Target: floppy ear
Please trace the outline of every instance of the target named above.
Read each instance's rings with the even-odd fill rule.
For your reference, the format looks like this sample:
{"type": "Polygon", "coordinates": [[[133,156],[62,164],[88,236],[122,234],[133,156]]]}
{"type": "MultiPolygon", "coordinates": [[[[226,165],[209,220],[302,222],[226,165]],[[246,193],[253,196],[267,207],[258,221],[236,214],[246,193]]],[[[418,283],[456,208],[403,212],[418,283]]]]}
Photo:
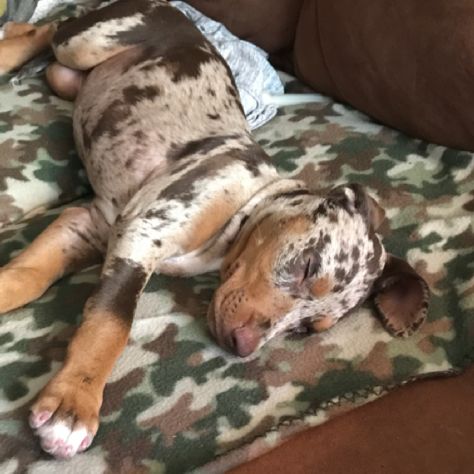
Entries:
{"type": "Polygon", "coordinates": [[[365,204],[366,208],[367,218],[370,223],[375,231],[377,230],[385,219],[385,213],[384,209],[380,206],[376,200],[372,198],[369,194],[366,193],[366,200],[365,204]]]}
{"type": "Polygon", "coordinates": [[[383,324],[389,333],[398,337],[405,337],[410,335],[420,327],[426,319],[429,299],[429,287],[423,278],[405,261],[389,254],[383,271],[380,277],[375,281],[372,292],[376,309],[383,324]]]}
{"type": "Polygon", "coordinates": [[[376,231],[379,227],[385,218],[385,212],[382,208],[365,190],[360,184],[354,183],[350,184],[342,185],[331,190],[326,199],[331,203],[345,207],[349,209],[353,208],[363,216],[371,227],[376,231]]]}

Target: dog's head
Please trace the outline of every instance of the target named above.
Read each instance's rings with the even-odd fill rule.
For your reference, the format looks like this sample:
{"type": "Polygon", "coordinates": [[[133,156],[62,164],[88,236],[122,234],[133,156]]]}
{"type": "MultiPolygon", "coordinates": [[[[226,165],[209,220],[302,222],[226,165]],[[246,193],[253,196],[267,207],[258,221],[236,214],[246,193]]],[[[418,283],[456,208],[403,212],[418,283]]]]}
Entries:
{"type": "Polygon", "coordinates": [[[405,262],[386,253],[376,232],[386,213],[358,184],[334,188],[326,198],[320,198],[303,189],[268,197],[249,217],[224,260],[221,270],[222,283],[215,294],[208,313],[209,325],[218,342],[240,356],[247,356],[275,335],[288,330],[300,331],[309,328],[324,330],[372,295],[381,320],[389,332],[397,336],[409,335],[420,326],[426,316],[428,297],[428,287],[422,278],[405,262]]]}

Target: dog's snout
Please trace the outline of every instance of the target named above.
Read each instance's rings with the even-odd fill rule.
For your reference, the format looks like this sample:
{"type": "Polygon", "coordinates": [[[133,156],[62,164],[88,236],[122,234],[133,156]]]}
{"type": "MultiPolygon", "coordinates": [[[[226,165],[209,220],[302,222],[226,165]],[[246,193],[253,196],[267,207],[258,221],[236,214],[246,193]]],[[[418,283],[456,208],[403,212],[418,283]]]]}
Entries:
{"type": "Polygon", "coordinates": [[[246,305],[242,290],[224,291],[222,289],[217,291],[209,307],[207,317],[210,331],[218,342],[220,346],[241,357],[246,357],[255,351],[259,346],[262,336],[262,330],[254,320],[256,314],[253,307],[246,305]]]}
{"type": "Polygon", "coordinates": [[[229,345],[232,351],[241,357],[246,357],[254,352],[257,348],[259,344],[260,340],[260,334],[257,328],[253,328],[246,326],[244,326],[239,328],[232,330],[229,337],[229,345]]]}

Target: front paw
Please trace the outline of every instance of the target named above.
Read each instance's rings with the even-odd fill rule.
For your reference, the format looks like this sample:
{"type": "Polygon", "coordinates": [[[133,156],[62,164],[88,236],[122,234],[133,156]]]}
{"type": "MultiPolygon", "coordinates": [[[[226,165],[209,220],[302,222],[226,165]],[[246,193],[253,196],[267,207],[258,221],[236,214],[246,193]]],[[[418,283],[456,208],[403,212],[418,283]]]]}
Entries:
{"type": "Polygon", "coordinates": [[[82,383],[63,379],[59,373],[46,387],[40,394],[37,400],[31,409],[31,414],[29,420],[30,426],[35,430],[35,434],[39,436],[42,449],[48,453],[58,458],[67,459],[87,449],[91,444],[99,426],[99,411],[101,403],[101,394],[97,395],[97,391],[82,383]]]}

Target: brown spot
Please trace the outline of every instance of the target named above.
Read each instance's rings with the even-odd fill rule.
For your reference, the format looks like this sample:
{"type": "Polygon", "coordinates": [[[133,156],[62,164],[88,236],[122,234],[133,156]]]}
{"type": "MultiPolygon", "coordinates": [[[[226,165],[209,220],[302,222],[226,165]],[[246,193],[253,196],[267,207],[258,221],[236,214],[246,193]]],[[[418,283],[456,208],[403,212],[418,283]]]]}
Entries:
{"type": "Polygon", "coordinates": [[[160,336],[159,336],[154,340],[144,345],[143,344],[143,349],[159,354],[160,358],[166,359],[174,355],[176,351],[176,344],[175,339],[177,335],[178,331],[176,324],[169,324],[160,336]]]}
{"type": "Polygon", "coordinates": [[[140,102],[144,100],[152,100],[160,94],[160,89],[156,86],[146,86],[142,88],[135,85],[131,85],[123,89],[124,102],[130,105],[135,105],[140,102]]]}
{"type": "Polygon", "coordinates": [[[173,407],[165,413],[144,421],[139,424],[145,429],[153,427],[157,427],[164,437],[164,443],[166,447],[172,446],[176,435],[190,430],[196,422],[209,415],[213,409],[212,405],[208,405],[198,410],[194,410],[190,407],[193,401],[193,393],[184,393],[179,399],[173,407]]]}
{"type": "Polygon", "coordinates": [[[128,391],[137,386],[142,382],[146,371],[142,368],[136,368],[118,381],[107,384],[104,394],[104,402],[101,409],[101,415],[106,416],[118,410],[122,407],[123,401],[128,391]]]}
{"type": "Polygon", "coordinates": [[[209,178],[213,176],[223,169],[232,164],[232,158],[226,154],[222,155],[217,155],[201,162],[183,174],[180,178],[173,181],[159,193],[159,199],[179,199],[184,202],[188,202],[195,198],[194,185],[204,178],[209,178]]]}
{"type": "Polygon", "coordinates": [[[340,370],[344,365],[342,361],[333,359],[327,359],[327,355],[331,353],[337,346],[333,345],[321,346],[321,339],[316,335],[307,339],[304,348],[304,357],[295,357],[294,352],[284,349],[276,349],[271,352],[271,358],[266,371],[261,377],[265,384],[269,386],[282,386],[288,383],[300,383],[314,385],[322,374],[334,370],[340,370]],[[290,369],[286,371],[282,371],[279,367],[280,363],[290,364],[290,369]]]}
{"type": "Polygon", "coordinates": [[[312,323],[313,328],[315,332],[321,332],[325,331],[329,329],[334,325],[336,321],[333,317],[328,315],[325,315],[320,317],[312,323]]]}
{"type": "MultiPolygon", "coordinates": [[[[474,198],[464,204],[463,205],[463,209],[469,212],[474,212],[474,198]]],[[[470,193],[473,194],[474,194],[474,191],[470,193]]]]}
{"type": "Polygon", "coordinates": [[[335,273],[335,277],[338,282],[342,282],[344,281],[346,277],[346,273],[344,269],[345,268],[337,267],[335,273]]]}
{"type": "Polygon", "coordinates": [[[203,363],[203,359],[204,361],[202,353],[198,352],[194,352],[196,353],[191,354],[186,361],[186,364],[191,367],[196,367],[203,363]]]}
{"type": "Polygon", "coordinates": [[[336,261],[340,263],[343,263],[348,261],[348,257],[349,257],[348,253],[341,249],[336,256],[336,261]]]}
{"type": "Polygon", "coordinates": [[[147,275],[143,267],[130,260],[120,258],[116,258],[110,268],[110,274],[103,275],[99,284],[90,300],[95,312],[105,310],[129,325],[131,325],[139,296],[147,280],[147,275]]]}
{"type": "MultiPolygon", "coordinates": [[[[89,143],[97,141],[101,137],[105,135],[115,137],[119,132],[119,125],[123,123],[130,115],[130,107],[119,100],[114,100],[97,121],[89,137],[84,137],[84,141],[89,143]]],[[[85,136],[86,134],[85,129],[83,128],[85,136]]]]}
{"type": "Polygon", "coordinates": [[[385,342],[379,341],[374,346],[368,355],[361,363],[358,369],[364,371],[372,373],[378,378],[382,380],[386,380],[392,377],[393,366],[390,358],[387,354],[387,345],[385,342]]]}
{"type": "Polygon", "coordinates": [[[431,341],[431,337],[427,337],[422,339],[417,343],[418,348],[423,352],[427,354],[432,354],[436,349],[432,342],[431,341]]]}
{"type": "Polygon", "coordinates": [[[354,261],[358,261],[360,257],[360,251],[358,247],[354,245],[352,251],[351,256],[354,261]]]}
{"type": "Polygon", "coordinates": [[[206,155],[215,149],[226,144],[229,139],[238,138],[238,135],[224,135],[220,136],[213,136],[207,137],[197,140],[190,141],[186,143],[171,147],[170,151],[166,157],[176,160],[196,154],[206,155]]]}
{"type": "Polygon", "coordinates": [[[453,331],[453,320],[448,318],[443,318],[438,320],[432,321],[427,321],[420,331],[422,334],[431,335],[435,335],[441,333],[447,333],[453,331]]]}
{"type": "Polygon", "coordinates": [[[311,291],[314,296],[318,298],[321,298],[325,296],[332,290],[334,286],[334,282],[327,275],[317,279],[313,284],[311,288],[311,291]]]}

